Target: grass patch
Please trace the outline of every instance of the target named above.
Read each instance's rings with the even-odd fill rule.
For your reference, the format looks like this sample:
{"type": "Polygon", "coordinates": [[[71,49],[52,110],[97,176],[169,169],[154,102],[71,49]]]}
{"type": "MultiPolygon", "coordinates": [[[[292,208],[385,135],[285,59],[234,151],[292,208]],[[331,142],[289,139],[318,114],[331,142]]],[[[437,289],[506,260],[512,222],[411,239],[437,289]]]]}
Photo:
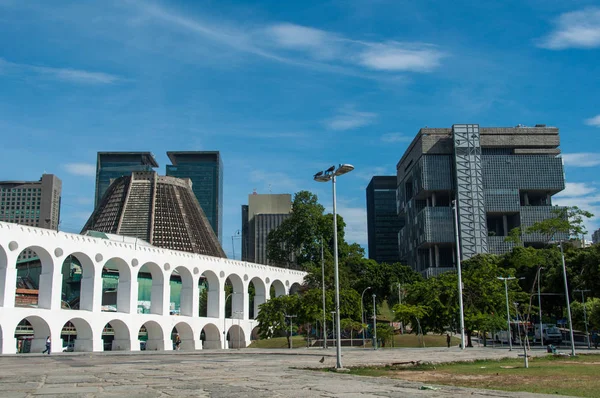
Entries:
{"type": "Polygon", "coordinates": [[[597,375],[600,371],[600,355],[582,355],[574,358],[549,356],[545,357],[531,358],[528,369],[524,368],[522,359],[486,360],[471,362],[461,362],[437,365],[422,365],[410,367],[394,366],[358,368],[351,369],[351,374],[376,377],[389,377],[426,383],[510,391],[519,391],[536,393],[557,394],[585,397],[597,397],[600,390],[600,379],[597,375]]]}
{"type": "MultiPolygon", "coordinates": [[[[409,348],[422,347],[421,343],[417,335],[411,334],[405,334],[401,335],[394,335],[394,347],[400,347],[409,348]]],[[[426,335],[422,337],[425,347],[447,347],[446,339],[446,335],[426,335]]],[[[451,346],[457,346],[460,342],[460,338],[451,337],[451,346]]],[[[391,347],[388,343],[383,349],[391,347]]]]}
{"type": "MultiPolygon", "coordinates": [[[[287,337],[277,337],[276,338],[256,340],[251,341],[253,342],[247,347],[252,348],[265,348],[269,349],[288,348],[287,337]]],[[[302,348],[306,347],[306,342],[303,336],[292,336],[292,344],[294,349],[298,348],[302,348]]]]}

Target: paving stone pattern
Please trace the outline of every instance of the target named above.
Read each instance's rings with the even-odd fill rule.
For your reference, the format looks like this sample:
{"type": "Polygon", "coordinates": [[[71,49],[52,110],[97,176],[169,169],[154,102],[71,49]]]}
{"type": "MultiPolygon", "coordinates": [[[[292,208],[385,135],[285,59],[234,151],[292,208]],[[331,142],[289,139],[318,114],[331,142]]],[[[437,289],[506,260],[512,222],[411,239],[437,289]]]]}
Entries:
{"type": "MultiPolygon", "coordinates": [[[[247,398],[262,397],[450,397],[465,395],[472,397],[544,397],[539,394],[514,393],[443,386],[438,390],[419,390],[423,384],[395,379],[353,376],[348,374],[315,371],[308,368],[330,368],[335,366],[335,349],[301,349],[290,350],[263,350],[249,349],[224,351],[172,352],[114,353],[61,353],[48,356],[37,354],[6,356],[0,357],[0,398],[46,397],[96,397],[100,398],[121,397],[133,398],[170,397],[243,397],[247,398]],[[324,356],[324,363],[318,362],[324,356]]],[[[343,348],[343,365],[347,367],[363,365],[377,365],[406,361],[441,362],[490,358],[516,357],[518,353],[503,349],[475,348],[462,351],[455,347],[448,349],[437,348],[423,349],[396,349],[372,350],[343,348]]],[[[533,355],[542,355],[541,350],[533,355]]]]}

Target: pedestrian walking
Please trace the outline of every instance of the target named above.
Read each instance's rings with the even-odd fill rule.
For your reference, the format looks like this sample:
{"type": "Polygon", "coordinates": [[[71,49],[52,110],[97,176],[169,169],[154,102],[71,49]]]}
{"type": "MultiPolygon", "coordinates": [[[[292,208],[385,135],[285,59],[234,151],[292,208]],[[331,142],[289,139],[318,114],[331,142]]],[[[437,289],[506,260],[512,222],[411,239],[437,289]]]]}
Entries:
{"type": "Polygon", "coordinates": [[[177,333],[175,339],[175,346],[177,351],[181,350],[180,349],[181,339],[179,333],[177,333]]]}
{"type": "Polygon", "coordinates": [[[450,348],[451,341],[451,337],[449,333],[447,333],[446,340],[448,349],[449,348],[450,348]]]}
{"type": "Polygon", "coordinates": [[[593,329],[592,332],[592,341],[594,344],[595,349],[598,349],[599,339],[599,337],[597,329],[593,329]]]}
{"type": "Polygon", "coordinates": [[[49,335],[46,340],[45,347],[46,349],[42,352],[43,354],[47,352],[48,355],[50,355],[51,351],[51,338],[49,335]]]}

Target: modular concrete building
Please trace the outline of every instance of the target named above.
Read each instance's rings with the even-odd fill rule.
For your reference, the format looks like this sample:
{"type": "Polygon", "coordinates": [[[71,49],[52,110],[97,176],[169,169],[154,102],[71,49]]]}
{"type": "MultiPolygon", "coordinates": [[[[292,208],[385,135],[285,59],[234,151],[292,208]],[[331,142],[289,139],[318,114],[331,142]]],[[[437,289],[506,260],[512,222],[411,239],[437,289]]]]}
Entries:
{"type": "MultiPolygon", "coordinates": [[[[58,230],[60,221],[60,209],[61,201],[62,183],[60,179],[54,175],[50,174],[43,174],[39,181],[0,181],[0,221],[9,222],[29,226],[58,230]]],[[[33,257],[33,252],[27,251],[21,254],[20,260],[33,257]]]]}
{"type": "Polygon", "coordinates": [[[192,191],[191,180],[160,176],[154,171],[149,172],[134,172],[129,176],[119,178],[112,183],[84,227],[82,233],[93,231],[115,234],[138,238],[158,247],[219,257],[226,257],[201,207],[192,191]]]}
{"type": "MultiPolygon", "coordinates": [[[[397,165],[397,210],[401,224],[398,239],[401,259],[427,277],[455,268],[456,253],[453,203],[456,199],[459,238],[462,260],[480,253],[506,253],[513,245],[504,240],[512,229],[519,227],[523,230],[537,222],[553,216],[552,196],[565,188],[562,158],[559,157],[559,128],[538,125],[531,127],[519,126],[512,128],[481,128],[476,124],[458,124],[448,128],[422,128],[413,140],[397,165]]],[[[525,245],[544,245],[544,237],[534,234],[526,234],[521,237],[525,245]]]]}
{"type": "Polygon", "coordinates": [[[242,205],[242,260],[262,264],[269,264],[267,256],[267,242],[269,233],[281,225],[282,222],[289,217],[292,210],[291,194],[257,194],[255,193],[248,196],[248,205],[242,205]]]}
{"type": "Polygon", "coordinates": [[[369,258],[378,262],[393,263],[399,262],[398,232],[400,228],[400,224],[396,210],[396,193],[397,183],[396,176],[374,176],[367,187],[366,192],[367,214],[368,248],[368,252],[369,258]]]}

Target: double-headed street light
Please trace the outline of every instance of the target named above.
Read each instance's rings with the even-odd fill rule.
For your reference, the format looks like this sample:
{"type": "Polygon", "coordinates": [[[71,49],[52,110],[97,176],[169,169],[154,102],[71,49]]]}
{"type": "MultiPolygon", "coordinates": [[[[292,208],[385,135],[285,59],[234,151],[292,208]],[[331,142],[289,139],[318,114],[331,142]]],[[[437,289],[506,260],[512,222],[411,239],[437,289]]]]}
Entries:
{"type": "Polygon", "coordinates": [[[368,287],[364,289],[361,295],[361,320],[362,324],[361,327],[363,328],[362,335],[363,345],[363,349],[365,346],[365,330],[364,324],[365,326],[364,312],[364,308],[363,299],[364,295],[367,290],[371,289],[371,287],[368,287]]]}
{"type": "Polygon", "coordinates": [[[333,207],[333,225],[334,265],[335,291],[336,331],[336,369],[340,369],[343,368],[341,358],[340,316],[339,283],[338,256],[337,227],[336,200],[336,178],[353,170],[354,166],[347,164],[340,164],[336,169],[335,165],[323,171],[318,172],[314,176],[314,180],[320,182],[327,182],[332,181],[333,207]]]}

